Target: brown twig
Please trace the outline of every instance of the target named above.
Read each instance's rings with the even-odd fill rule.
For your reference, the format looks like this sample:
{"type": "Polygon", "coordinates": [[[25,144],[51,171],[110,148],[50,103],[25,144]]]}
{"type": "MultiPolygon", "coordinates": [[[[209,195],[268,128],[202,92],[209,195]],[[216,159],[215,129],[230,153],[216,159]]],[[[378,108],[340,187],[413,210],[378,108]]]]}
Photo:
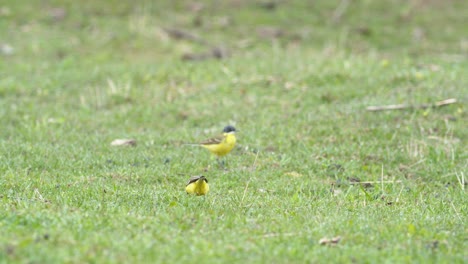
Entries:
{"type": "Polygon", "coordinates": [[[452,104],[457,103],[457,100],[455,98],[452,98],[440,101],[439,101],[433,104],[412,105],[401,104],[395,105],[375,106],[371,106],[367,107],[367,111],[379,111],[394,110],[415,109],[420,109],[433,108],[440,107],[452,104]]]}
{"type": "Polygon", "coordinates": [[[168,35],[174,39],[182,39],[190,41],[201,44],[206,45],[208,44],[203,38],[195,34],[181,29],[173,28],[164,28],[164,30],[168,35]]]}

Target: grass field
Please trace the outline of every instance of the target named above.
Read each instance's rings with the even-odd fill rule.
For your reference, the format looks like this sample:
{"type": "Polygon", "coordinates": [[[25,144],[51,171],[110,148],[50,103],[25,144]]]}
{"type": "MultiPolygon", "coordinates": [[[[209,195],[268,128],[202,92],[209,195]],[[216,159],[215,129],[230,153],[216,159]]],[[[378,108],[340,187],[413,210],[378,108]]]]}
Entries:
{"type": "Polygon", "coordinates": [[[265,263],[466,263],[468,243],[466,173],[468,156],[467,139],[468,36],[466,30],[467,1],[258,1],[238,0],[216,1],[2,1],[0,10],[0,263],[265,263]],[[224,169],[204,149],[184,146],[220,133],[227,123],[237,126],[238,146],[224,160],[224,169]],[[187,196],[184,189],[189,176],[203,174],[208,178],[212,190],[204,197],[187,196]],[[402,110],[370,112],[367,107],[396,104],[416,106],[402,110]],[[134,138],[138,145],[114,147],[109,143],[118,138],[134,138]],[[457,99],[457,103],[441,107],[417,108],[449,98],[457,99]],[[320,239],[340,237],[339,243],[320,245],[320,239]]]}

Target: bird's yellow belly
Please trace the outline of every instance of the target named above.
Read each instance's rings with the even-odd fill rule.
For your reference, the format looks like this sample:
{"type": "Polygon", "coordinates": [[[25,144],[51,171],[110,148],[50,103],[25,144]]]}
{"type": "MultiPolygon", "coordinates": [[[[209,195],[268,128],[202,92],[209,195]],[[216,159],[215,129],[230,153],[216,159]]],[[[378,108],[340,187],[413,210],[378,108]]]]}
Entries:
{"type": "Polygon", "coordinates": [[[204,145],[202,146],[209,150],[214,154],[218,156],[224,156],[230,152],[234,147],[236,143],[236,139],[234,135],[227,135],[223,140],[222,142],[218,144],[204,145]]]}
{"type": "Polygon", "coordinates": [[[213,153],[218,156],[224,156],[230,152],[233,149],[234,145],[235,144],[220,144],[216,145],[202,145],[209,150],[213,153]]]}
{"type": "Polygon", "coordinates": [[[206,182],[202,181],[204,182],[198,183],[198,182],[190,184],[186,186],[186,192],[190,194],[195,194],[199,196],[201,195],[205,195],[209,190],[209,186],[206,182]]]}

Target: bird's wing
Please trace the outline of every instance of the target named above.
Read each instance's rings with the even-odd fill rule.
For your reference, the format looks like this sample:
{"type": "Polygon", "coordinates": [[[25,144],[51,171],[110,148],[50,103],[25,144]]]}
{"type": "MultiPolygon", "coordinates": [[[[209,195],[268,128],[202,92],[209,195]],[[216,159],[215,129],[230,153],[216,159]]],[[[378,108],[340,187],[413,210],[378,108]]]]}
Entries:
{"type": "Polygon", "coordinates": [[[223,136],[219,136],[217,137],[213,137],[215,138],[208,139],[200,143],[202,145],[211,145],[220,144],[222,141],[224,137],[223,136]]]}
{"type": "Polygon", "coordinates": [[[198,181],[196,180],[200,179],[201,176],[192,176],[189,180],[186,185],[188,185],[192,183],[198,181]]]}

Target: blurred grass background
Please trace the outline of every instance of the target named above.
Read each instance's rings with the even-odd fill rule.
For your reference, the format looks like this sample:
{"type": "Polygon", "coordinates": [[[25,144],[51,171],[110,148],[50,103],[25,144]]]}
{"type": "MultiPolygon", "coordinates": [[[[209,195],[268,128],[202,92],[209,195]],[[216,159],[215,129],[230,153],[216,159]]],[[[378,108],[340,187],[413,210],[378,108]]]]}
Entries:
{"type": "Polygon", "coordinates": [[[466,164],[466,103],[467,69],[466,1],[228,1],[0,1],[0,172],[0,261],[21,263],[142,262],[217,263],[242,261],[282,263],[325,262],[440,262],[461,263],[466,261],[466,164]],[[226,159],[227,169],[220,168],[203,149],[182,147],[182,143],[197,142],[218,133],[227,123],[238,127],[238,147],[226,159]],[[449,98],[458,99],[458,103],[446,107],[383,112],[367,112],[366,106],[395,104],[422,105],[449,98]],[[212,191],[205,197],[187,197],[183,186],[190,175],[203,174],[209,178],[212,191]],[[111,147],[110,142],[117,138],[136,138],[137,147],[111,147]],[[336,246],[319,246],[321,237],[342,237],[336,246]]]}

